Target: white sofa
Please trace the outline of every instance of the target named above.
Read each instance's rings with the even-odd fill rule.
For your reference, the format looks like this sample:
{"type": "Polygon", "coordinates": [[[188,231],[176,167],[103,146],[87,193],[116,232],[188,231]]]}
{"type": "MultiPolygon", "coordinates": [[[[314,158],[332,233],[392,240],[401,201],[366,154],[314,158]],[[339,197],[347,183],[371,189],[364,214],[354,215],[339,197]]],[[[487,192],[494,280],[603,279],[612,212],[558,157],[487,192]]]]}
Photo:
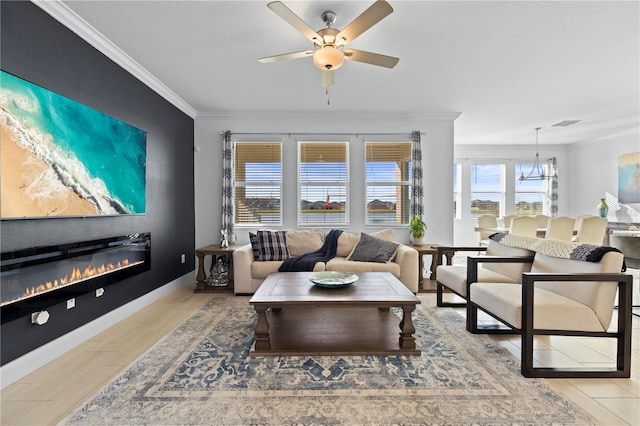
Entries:
{"type": "MultiPolygon", "coordinates": [[[[418,293],[418,251],[400,242],[395,256],[387,263],[353,261],[348,258],[359,240],[360,234],[343,232],[338,239],[336,256],[324,264],[320,262],[315,264],[314,271],[370,272],[390,272],[414,293],[418,293]]],[[[254,260],[254,253],[251,244],[247,244],[235,250],[233,254],[234,292],[238,294],[253,294],[268,275],[277,271],[284,261],[262,261],[254,260]]],[[[311,229],[309,230],[286,230],[286,239],[289,255],[293,257],[316,251],[322,247],[326,234],[322,229],[311,229]]],[[[389,241],[395,241],[395,231],[388,229],[370,234],[372,236],[389,241]]]]}

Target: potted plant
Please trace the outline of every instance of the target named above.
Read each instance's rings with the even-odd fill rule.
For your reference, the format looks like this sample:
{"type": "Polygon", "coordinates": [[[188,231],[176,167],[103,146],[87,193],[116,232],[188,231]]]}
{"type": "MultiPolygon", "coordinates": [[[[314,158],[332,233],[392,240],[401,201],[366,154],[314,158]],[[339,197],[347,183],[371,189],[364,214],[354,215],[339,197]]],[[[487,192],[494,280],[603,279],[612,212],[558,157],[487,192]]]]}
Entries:
{"type": "Polygon", "coordinates": [[[424,240],[425,232],[427,229],[427,225],[417,213],[411,220],[407,228],[408,228],[410,236],[410,240],[413,245],[424,245],[424,240]]]}

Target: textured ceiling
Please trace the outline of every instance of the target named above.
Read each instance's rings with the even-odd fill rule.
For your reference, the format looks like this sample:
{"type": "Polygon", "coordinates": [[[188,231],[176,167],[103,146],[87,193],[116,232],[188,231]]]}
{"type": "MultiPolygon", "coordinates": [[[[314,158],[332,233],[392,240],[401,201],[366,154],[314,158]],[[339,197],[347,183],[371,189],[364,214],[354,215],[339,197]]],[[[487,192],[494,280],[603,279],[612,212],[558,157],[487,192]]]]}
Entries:
{"type": "MultiPolygon", "coordinates": [[[[388,114],[395,116],[461,112],[455,123],[455,144],[532,144],[535,139],[534,127],[541,127],[540,144],[565,144],[600,139],[638,129],[640,110],[640,3],[636,1],[390,1],[394,12],[354,41],[349,47],[399,57],[401,62],[392,70],[350,61],[336,71],[336,83],[330,88],[331,107],[320,83],[320,72],[308,58],[269,64],[258,63],[257,58],[313,48],[310,42],[266,6],[267,1],[63,1],[64,5],[163,84],[199,114],[245,112],[291,112],[329,117],[333,114],[388,114]],[[574,119],[583,120],[570,128],[549,127],[556,122],[574,119]]],[[[319,15],[327,9],[338,13],[335,27],[341,29],[369,6],[372,1],[283,1],[287,6],[316,30],[325,27],[319,15]]]]}

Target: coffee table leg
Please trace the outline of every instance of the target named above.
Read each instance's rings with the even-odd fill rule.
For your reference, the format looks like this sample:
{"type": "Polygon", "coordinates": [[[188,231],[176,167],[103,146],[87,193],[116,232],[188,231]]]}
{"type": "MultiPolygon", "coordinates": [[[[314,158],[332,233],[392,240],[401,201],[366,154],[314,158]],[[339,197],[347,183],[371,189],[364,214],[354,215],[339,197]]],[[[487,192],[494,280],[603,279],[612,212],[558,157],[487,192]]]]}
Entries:
{"type": "Polygon", "coordinates": [[[269,324],[266,317],[267,305],[259,305],[254,307],[258,315],[258,318],[255,330],[255,350],[270,350],[269,324]]]}
{"type": "Polygon", "coordinates": [[[415,338],[412,336],[415,332],[415,328],[412,321],[411,314],[415,309],[415,305],[412,304],[408,305],[402,305],[403,317],[400,323],[400,335],[399,342],[400,348],[407,349],[416,349],[415,338]]]}

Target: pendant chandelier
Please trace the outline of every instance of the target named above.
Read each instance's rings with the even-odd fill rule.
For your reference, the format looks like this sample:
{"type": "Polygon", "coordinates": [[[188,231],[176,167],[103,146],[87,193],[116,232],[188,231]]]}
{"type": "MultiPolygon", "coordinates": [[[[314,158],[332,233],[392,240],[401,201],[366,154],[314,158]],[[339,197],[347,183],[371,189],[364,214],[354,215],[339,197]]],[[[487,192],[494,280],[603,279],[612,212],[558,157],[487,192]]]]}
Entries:
{"type": "Polygon", "coordinates": [[[519,178],[520,181],[539,180],[545,180],[555,178],[557,178],[557,173],[552,176],[550,175],[545,175],[544,168],[540,162],[538,150],[538,133],[541,127],[535,128],[536,134],[536,153],[534,163],[532,168],[528,175],[525,176],[523,172],[519,178]]]}

